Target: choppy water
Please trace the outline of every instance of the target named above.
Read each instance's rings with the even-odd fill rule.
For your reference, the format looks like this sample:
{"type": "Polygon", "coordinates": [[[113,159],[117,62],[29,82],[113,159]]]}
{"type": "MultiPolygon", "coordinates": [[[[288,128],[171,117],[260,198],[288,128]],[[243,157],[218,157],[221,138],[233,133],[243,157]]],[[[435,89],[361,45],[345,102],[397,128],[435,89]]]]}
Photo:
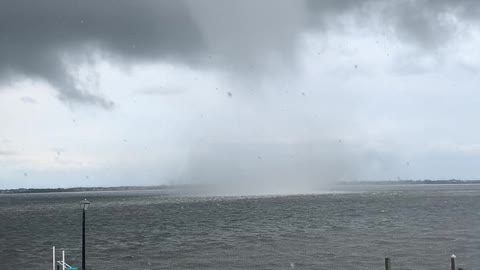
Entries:
{"type": "Polygon", "coordinates": [[[93,203],[87,214],[87,265],[89,269],[317,269],[383,269],[383,257],[391,257],[394,269],[449,269],[449,256],[453,253],[457,254],[459,263],[467,269],[480,269],[480,185],[421,185],[389,187],[361,187],[365,192],[286,196],[224,197],[198,197],[172,194],[172,191],[78,193],[50,194],[0,195],[0,269],[51,269],[51,245],[66,249],[68,263],[80,267],[81,243],[81,213],[78,202],[86,196],[93,203]]]}

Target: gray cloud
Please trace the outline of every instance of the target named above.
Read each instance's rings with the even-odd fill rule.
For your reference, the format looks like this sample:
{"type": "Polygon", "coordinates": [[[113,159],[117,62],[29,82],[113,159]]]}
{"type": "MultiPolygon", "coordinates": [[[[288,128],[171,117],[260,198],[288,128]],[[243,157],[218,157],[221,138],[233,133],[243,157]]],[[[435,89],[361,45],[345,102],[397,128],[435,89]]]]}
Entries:
{"type": "Polygon", "coordinates": [[[154,88],[150,88],[142,89],[135,91],[135,93],[144,95],[148,95],[155,96],[155,95],[162,96],[170,96],[182,94],[187,92],[188,90],[184,88],[168,88],[160,87],[156,87],[154,88]]]}
{"type": "Polygon", "coordinates": [[[15,152],[11,151],[4,151],[0,150],[0,156],[11,156],[16,154],[15,152]]]}
{"type": "Polygon", "coordinates": [[[391,34],[403,41],[413,43],[424,49],[436,49],[444,45],[453,38],[458,31],[458,22],[478,23],[480,11],[480,4],[478,1],[470,0],[448,1],[450,0],[411,0],[407,1],[383,0],[372,0],[360,1],[350,0],[336,1],[332,0],[322,1],[309,0],[307,5],[311,11],[310,22],[313,27],[320,27],[324,29],[335,26],[341,26],[341,22],[342,16],[353,18],[356,25],[371,27],[373,22],[379,25],[379,33],[385,34],[391,34]]]}
{"type": "Polygon", "coordinates": [[[59,98],[67,102],[79,102],[95,104],[107,108],[114,106],[113,102],[79,83],[74,71],[80,65],[93,63],[99,57],[125,64],[159,61],[166,61],[231,71],[236,74],[261,74],[265,69],[295,66],[295,53],[299,36],[306,31],[324,31],[341,24],[345,17],[352,18],[360,26],[371,23],[376,18],[389,30],[401,39],[427,49],[435,49],[446,43],[456,32],[455,18],[459,20],[476,21],[480,10],[480,4],[472,0],[449,1],[445,0],[391,1],[370,0],[364,1],[345,0],[309,1],[273,1],[231,1],[209,0],[160,1],[142,0],[69,1],[59,0],[29,1],[6,0],[0,2],[0,77],[3,81],[21,78],[39,79],[48,82],[58,91],[59,98]]]}
{"type": "Polygon", "coordinates": [[[26,96],[24,96],[20,98],[21,101],[25,103],[32,104],[36,104],[37,102],[34,98],[26,96]]]}

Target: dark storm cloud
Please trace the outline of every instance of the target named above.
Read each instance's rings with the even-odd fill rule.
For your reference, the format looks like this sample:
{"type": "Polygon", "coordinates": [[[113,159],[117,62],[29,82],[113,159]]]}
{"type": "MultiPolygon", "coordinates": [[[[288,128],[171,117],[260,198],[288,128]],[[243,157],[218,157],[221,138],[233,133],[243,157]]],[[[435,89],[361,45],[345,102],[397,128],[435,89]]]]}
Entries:
{"type": "Polygon", "coordinates": [[[306,31],[321,31],[341,22],[343,15],[355,17],[360,26],[375,17],[402,40],[415,43],[425,48],[436,48],[448,41],[455,32],[456,27],[452,19],[476,21],[479,13],[478,1],[451,1],[443,0],[403,1],[357,0],[292,1],[274,0],[254,1],[186,0],[182,1],[152,0],[109,0],[95,1],[45,0],[39,1],[5,0],[0,2],[0,77],[3,81],[21,78],[39,79],[48,82],[58,91],[59,98],[68,102],[86,102],[109,108],[114,105],[111,101],[81,86],[73,72],[78,65],[91,63],[99,56],[109,60],[130,63],[167,61],[196,66],[220,68],[238,73],[257,73],[273,64],[277,68],[281,66],[292,66],[299,35],[306,31]]]}
{"type": "Polygon", "coordinates": [[[179,1],[130,1],[124,0],[114,1],[110,0],[102,1],[87,0],[83,1],[46,0],[39,1],[0,1],[0,73],[3,78],[24,76],[29,78],[45,80],[58,90],[60,99],[93,103],[106,107],[112,107],[112,102],[90,93],[84,89],[79,88],[73,76],[69,70],[77,65],[91,61],[94,54],[99,52],[106,57],[116,57],[124,61],[150,61],[162,58],[169,59],[181,58],[190,60],[202,48],[202,40],[198,29],[192,21],[187,8],[179,1]]]}

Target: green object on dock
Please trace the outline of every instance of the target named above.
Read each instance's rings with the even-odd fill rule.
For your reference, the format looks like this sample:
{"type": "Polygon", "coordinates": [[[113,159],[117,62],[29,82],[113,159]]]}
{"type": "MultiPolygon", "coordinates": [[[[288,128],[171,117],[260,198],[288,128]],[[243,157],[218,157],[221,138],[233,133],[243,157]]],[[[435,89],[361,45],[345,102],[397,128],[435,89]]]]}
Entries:
{"type": "Polygon", "coordinates": [[[78,270],[78,268],[69,268],[66,270],[78,270]]]}

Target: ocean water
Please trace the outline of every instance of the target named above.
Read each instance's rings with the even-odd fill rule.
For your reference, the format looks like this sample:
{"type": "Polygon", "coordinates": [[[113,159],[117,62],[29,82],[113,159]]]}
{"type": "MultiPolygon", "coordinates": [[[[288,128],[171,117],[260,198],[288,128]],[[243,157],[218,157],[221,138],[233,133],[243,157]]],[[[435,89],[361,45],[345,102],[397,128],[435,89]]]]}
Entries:
{"type": "Polygon", "coordinates": [[[278,196],[255,196],[233,197],[185,195],[173,190],[5,195],[0,195],[0,269],[51,269],[51,246],[56,245],[59,259],[61,249],[65,250],[68,264],[81,267],[81,212],[78,201],[86,197],[93,203],[87,213],[87,269],[360,269],[384,269],[384,257],[391,257],[393,269],[449,269],[450,254],[456,253],[458,264],[466,269],[480,269],[480,185],[411,185],[407,186],[365,186],[345,188],[350,192],[342,193],[278,196]]]}

